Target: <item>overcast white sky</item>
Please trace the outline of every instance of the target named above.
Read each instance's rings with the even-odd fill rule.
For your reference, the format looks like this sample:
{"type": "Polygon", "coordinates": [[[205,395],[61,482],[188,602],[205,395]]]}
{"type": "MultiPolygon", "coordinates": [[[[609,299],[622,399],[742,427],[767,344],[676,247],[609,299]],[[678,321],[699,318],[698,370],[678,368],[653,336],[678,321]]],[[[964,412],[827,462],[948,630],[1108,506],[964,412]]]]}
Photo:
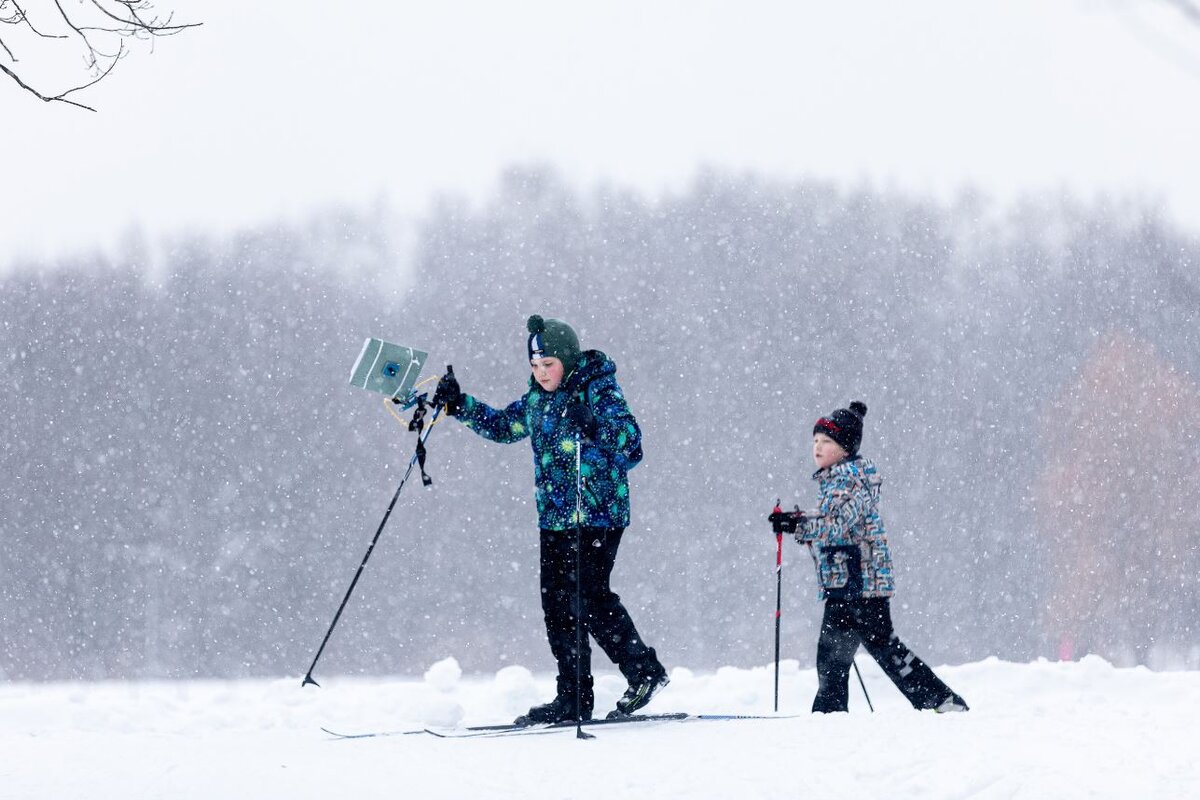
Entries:
{"type": "Polygon", "coordinates": [[[580,183],[614,179],[649,193],[686,184],[701,165],[754,170],[777,177],[813,176],[948,195],[969,183],[1005,199],[1020,193],[1071,188],[1085,196],[1105,190],[1162,202],[1176,221],[1200,231],[1200,29],[1167,0],[1013,0],[985,3],[962,0],[717,2],[371,2],[340,5],[293,0],[158,0],[204,27],[135,52],[87,97],[100,113],[42,104],[6,82],[0,85],[0,267],[20,256],[43,256],[107,245],[136,224],[151,237],[192,229],[227,230],[338,203],[365,206],[385,197],[397,210],[421,212],[435,191],[481,196],[506,164],[534,160],[553,164],[580,183]]]}

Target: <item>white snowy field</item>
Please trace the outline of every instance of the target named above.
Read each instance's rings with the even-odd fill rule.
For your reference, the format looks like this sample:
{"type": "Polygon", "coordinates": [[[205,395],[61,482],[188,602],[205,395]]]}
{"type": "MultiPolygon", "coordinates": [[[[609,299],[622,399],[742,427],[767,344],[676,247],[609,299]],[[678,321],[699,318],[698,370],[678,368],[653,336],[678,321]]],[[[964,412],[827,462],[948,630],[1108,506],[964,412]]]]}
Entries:
{"type": "MultiPolygon", "coordinates": [[[[422,798],[782,798],[827,797],[935,798],[1200,798],[1200,759],[1197,754],[1200,672],[1152,672],[1143,668],[1118,669],[1093,656],[1076,663],[1008,663],[995,660],[936,669],[972,706],[971,713],[940,715],[910,709],[874,664],[861,656],[859,662],[877,712],[869,713],[857,684],[852,685],[850,715],[814,716],[806,712],[815,686],[815,673],[784,662],[780,713],[792,718],[725,722],[675,722],[593,728],[596,740],[578,741],[572,730],[494,739],[440,739],[426,735],[335,741],[320,726],[352,732],[504,722],[550,693],[551,679],[514,666],[489,676],[463,677],[452,658],[434,665],[423,678],[370,679],[326,677],[321,688],[301,688],[299,678],[275,680],[0,685],[0,799],[258,798],[422,798]]],[[[774,671],[765,667],[700,673],[674,668],[671,685],[646,711],[770,714],[774,671]]],[[[624,687],[618,675],[604,673],[597,681],[597,707],[608,708],[624,687]]]]}

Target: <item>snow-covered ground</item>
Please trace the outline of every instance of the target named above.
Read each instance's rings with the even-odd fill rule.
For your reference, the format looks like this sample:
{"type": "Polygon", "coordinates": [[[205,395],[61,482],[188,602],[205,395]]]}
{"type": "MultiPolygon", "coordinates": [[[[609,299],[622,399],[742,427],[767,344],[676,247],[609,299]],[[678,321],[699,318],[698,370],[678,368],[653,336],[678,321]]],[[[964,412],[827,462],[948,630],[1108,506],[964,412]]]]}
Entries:
{"type": "MultiPolygon", "coordinates": [[[[367,679],[326,676],[322,688],[301,688],[299,679],[274,680],[0,685],[0,799],[263,798],[422,798],[791,798],[814,797],[941,798],[1200,798],[1200,759],[1196,754],[1200,705],[1200,673],[1116,669],[1094,656],[1077,663],[1014,664],[993,660],[936,670],[972,705],[971,713],[942,715],[911,710],[871,661],[859,658],[876,711],[870,714],[855,683],[849,715],[811,716],[806,711],[815,687],[815,672],[783,663],[780,714],[791,718],[724,722],[676,722],[592,729],[597,739],[579,742],[571,730],[498,739],[440,739],[425,735],[334,741],[320,726],[354,732],[503,722],[550,693],[551,679],[514,666],[488,676],[462,676],[452,658],[434,665],[423,678],[367,679]]],[[[698,673],[676,667],[669,687],[647,710],[703,713],[771,713],[773,687],[772,667],[698,673]]],[[[606,709],[624,688],[618,675],[598,677],[597,705],[606,709]]]]}

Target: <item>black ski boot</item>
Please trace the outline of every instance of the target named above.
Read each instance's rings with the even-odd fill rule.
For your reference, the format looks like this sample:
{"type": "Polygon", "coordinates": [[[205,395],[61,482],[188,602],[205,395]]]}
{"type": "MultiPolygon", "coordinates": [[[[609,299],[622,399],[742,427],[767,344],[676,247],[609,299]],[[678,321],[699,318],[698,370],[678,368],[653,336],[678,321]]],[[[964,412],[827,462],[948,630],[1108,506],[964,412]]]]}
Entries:
{"type": "Polygon", "coordinates": [[[969,710],[969,707],[961,697],[952,692],[943,702],[934,709],[938,713],[942,713],[965,712],[969,710]]]}
{"type": "Polygon", "coordinates": [[[616,708],[608,713],[607,718],[614,719],[630,715],[647,705],[656,694],[669,683],[669,677],[661,664],[656,664],[654,669],[645,676],[630,683],[629,687],[616,704],[616,708]]]}
{"type": "MultiPolygon", "coordinates": [[[[531,707],[529,711],[514,720],[514,724],[520,726],[543,724],[554,724],[575,720],[577,703],[574,699],[559,695],[551,702],[531,707]]],[[[586,721],[592,718],[592,707],[585,704],[581,711],[580,719],[586,721]]]]}

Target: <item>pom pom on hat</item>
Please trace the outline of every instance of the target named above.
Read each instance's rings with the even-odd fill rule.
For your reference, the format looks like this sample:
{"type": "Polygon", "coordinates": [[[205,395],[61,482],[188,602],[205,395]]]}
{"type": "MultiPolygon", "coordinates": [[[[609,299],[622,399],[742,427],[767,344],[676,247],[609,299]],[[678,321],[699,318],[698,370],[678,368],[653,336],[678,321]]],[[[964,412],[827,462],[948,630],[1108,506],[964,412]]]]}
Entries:
{"type": "Polygon", "coordinates": [[[863,402],[855,400],[849,404],[849,410],[857,414],[860,418],[865,417],[867,411],[867,407],[863,402]]]}
{"type": "Polygon", "coordinates": [[[545,331],[545,323],[543,318],[539,315],[534,314],[529,317],[527,323],[527,329],[529,333],[540,333],[545,331]]]}

